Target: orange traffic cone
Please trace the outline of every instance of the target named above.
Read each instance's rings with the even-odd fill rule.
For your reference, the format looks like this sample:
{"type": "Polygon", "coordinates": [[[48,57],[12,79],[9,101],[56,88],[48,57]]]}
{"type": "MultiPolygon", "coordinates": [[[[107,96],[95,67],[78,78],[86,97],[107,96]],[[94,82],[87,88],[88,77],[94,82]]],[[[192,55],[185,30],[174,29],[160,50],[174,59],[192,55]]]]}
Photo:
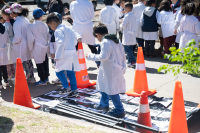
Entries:
{"type": "MultiPolygon", "coordinates": [[[[150,127],[152,127],[151,119],[150,114],[148,99],[148,93],[144,91],[142,91],[140,98],[140,102],[138,116],[138,121],[136,121],[140,124],[150,127]]],[[[148,131],[144,129],[138,128],[137,127],[137,131],[141,132],[142,133],[153,133],[150,131],[148,131]]]]}
{"type": "Polygon", "coordinates": [[[171,112],[169,128],[168,133],[188,133],[188,130],[186,117],[184,101],[182,89],[182,86],[180,81],[176,81],[175,86],[174,94],[173,99],[171,112]]]}
{"type": "Polygon", "coordinates": [[[199,105],[196,107],[200,107],[200,103],[199,105]]]}
{"type": "Polygon", "coordinates": [[[154,89],[148,89],[148,86],[147,79],[145,66],[143,52],[142,47],[138,47],[137,60],[135,73],[134,84],[133,89],[130,90],[125,93],[130,96],[138,97],[140,96],[142,91],[148,92],[148,95],[151,95],[156,93],[156,90],[154,89]]]}
{"type": "Polygon", "coordinates": [[[91,81],[90,83],[89,78],[86,65],[84,54],[82,43],[79,43],[78,46],[78,55],[80,67],[81,70],[78,72],[76,72],[77,87],[80,88],[86,88],[91,86],[96,85],[96,81],[91,81]]]}
{"type": "Polygon", "coordinates": [[[41,106],[33,103],[32,104],[32,100],[31,97],[27,83],[24,72],[21,60],[20,58],[17,58],[16,65],[16,72],[15,81],[14,96],[13,103],[16,104],[27,107],[32,108],[34,108],[35,109],[40,107],[41,106]]]}

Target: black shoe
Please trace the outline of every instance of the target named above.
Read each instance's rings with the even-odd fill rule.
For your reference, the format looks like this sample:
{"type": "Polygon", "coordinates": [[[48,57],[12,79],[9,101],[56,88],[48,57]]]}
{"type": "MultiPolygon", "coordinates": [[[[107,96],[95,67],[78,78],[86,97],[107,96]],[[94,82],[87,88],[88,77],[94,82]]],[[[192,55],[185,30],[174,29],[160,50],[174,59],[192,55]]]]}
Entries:
{"type": "Polygon", "coordinates": [[[77,97],[78,95],[78,91],[77,90],[73,90],[75,91],[72,91],[68,94],[68,98],[77,97]]]}
{"type": "Polygon", "coordinates": [[[103,107],[100,105],[94,105],[94,109],[99,110],[103,110],[101,111],[108,112],[109,110],[109,106],[105,107],[103,107]]]}
{"type": "Polygon", "coordinates": [[[59,94],[62,95],[66,94],[66,95],[71,93],[72,92],[71,87],[69,87],[67,88],[65,90],[65,88],[59,91],[59,94]]]}
{"type": "Polygon", "coordinates": [[[125,116],[125,111],[124,111],[121,113],[117,113],[115,109],[107,113],[108,115],[118,118],[124,118],[125,116]]]}

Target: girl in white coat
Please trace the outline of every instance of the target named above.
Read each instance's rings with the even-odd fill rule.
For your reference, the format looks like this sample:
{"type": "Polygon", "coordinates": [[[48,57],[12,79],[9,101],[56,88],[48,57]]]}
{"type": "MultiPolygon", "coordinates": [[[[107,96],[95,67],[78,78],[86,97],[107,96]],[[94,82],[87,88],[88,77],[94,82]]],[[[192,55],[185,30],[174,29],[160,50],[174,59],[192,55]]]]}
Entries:
{"type": "Polygon", "coordinates": [[[170,53],[169,49],[175,41],[174,31],[174,27],[171,25],[174,25],[175,21],[174,20],[174,16],[168,0],[163,0],[165,1],[162,1],[159,8],[160,12],[158,16],[157,22],[161,25],[162,32],[163,38],[163,43],[165,51],[166,52],[161,52],[164,57],[164,53],[165,53],[169,54],[170,53]]]}
{"type": "Polygon", "coordinates": [[[85,57],[89,59],[87,60],[96,61],[101,61],[101,64],[99,69],[99,73],[97,79],[97,88],[100,92],[102,96],[100,101],[100,105],[95,106],[95,109],[100,110],[104,110],[106,113],[109,109],[109,99],[110,97],[115,107],[115,109],[107,114],[115,117],[122,118],[125,116],[124,108],[120,100],[119,93],[123,93],[126,91],[126,87],[125,80],[123,75],[126,71],[126,62],[125,53],[122,45],[119,40],[116,36],[115,34],[108,34],[108,30],[104,24],[98,24],[100,25],[94,27],[94,33],[93,31],[94,36],[98,39],[99,42],[101,42],[101,51],[98,55],[90,53],[90,54],[85,57]]]}
{"type": "Polygon", "coordinates": [[[108,31],[111,35],[112,33],[115,34],[116,34],[116,33],[119,28],[119,17],[117,17],[117,14],[115,8],[111,5],[113,4],[112,0],[105,0],[104,2],[106,6],[106,7],[102,9],[100,14],[100,18],[99,18],[101,22],[107,26],[108,30],[108,31]]]}
{"type": "MultiPolygon", "coordinates": [[[[200,34],[200,30],[199,23],[198,19],[194,16],[193,15],[195,12],[195,7],[194,3],[187,3],[184,9],[184,12],[185,16],[181,19],[180,24],[180,28],[179,26],[178,32],[183,32],[181,36],[179,48],[185,48],[186,45],[188,41],[192,40],[193,38],[195,41],[196,42],[198,42],[198,35],[200,34]]],[[[194,47],[198,47],[198,43],[196,43],[196,46],[194,47]]],[[[183,49],[182,52],[184,52],[183,49]]]]}
{"type": "Polygon", "coordinates": [[[0,44],[0,89],[3,89],[2,80],[2,74],[3,72],[4,84],[5,86],[9,86],[8,81],[7,68],[6,66],[8,62],[7,49],[6,45],[7,45],[9,38],[8,32],[6,31],[5,27],[2,23],[2,21],[4,21],[2,17],[0,15],[0,41],[1,39],[0,44]]]}

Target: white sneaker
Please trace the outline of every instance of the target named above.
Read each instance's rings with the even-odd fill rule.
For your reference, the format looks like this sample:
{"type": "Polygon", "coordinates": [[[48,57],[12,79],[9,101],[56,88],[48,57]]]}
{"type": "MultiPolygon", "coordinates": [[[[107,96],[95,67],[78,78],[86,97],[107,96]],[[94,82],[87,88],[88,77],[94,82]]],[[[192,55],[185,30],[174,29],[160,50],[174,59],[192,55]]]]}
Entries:
{"type": "Polygon", "coordinates": [[[8,87],[10,87],[9,83],[6,83],[4,82],[3,86],[8,87]]]}
{"type": "Polygon", "coordinates": [[[3,85],[0,85],[0,90],[5,88],[3,86],[3,85]]]}
{"type": "Polygon", "coordinates": [[[58,78],[54,80],[52,80],[52,83],[57,84],[61,84],[61,82],[58,78]]]}
{"type": "Polygon", "coordinates": [[[131,68],[135,66],[137,64],[134,62],[127,64],[127,67],[131,68]]]}

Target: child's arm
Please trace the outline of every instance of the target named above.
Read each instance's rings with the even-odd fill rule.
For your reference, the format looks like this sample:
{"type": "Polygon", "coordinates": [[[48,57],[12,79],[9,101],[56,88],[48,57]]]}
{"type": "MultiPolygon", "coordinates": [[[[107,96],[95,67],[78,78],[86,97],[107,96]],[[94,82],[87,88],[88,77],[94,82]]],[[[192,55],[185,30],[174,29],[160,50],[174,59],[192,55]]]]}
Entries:
{"type": "Polygon", "coordinates": [[[142,25],[144,20],[143,15],[143,11],[140,19],[140,24],[142,25]]]}
{"type": "Polygon", "coordinates": [[[119,30],[120,26],[119,25],[119,18],[118,13],[115,13],[115,20],[116,26],[116,30],[119,30]]]}
{"type": "Polygon", "coordinates": [[[160,13],[159,14],[157,18],[157,22],[160,26],[162,23],[162,17],[160,13]]]}
{"type": "Polygon", "coordinates": [[[55,42],[56,42],[58,47],[57,48],[55,55],[55,59],[57,60],[61,59],[61,58],[65,45],[63,44],[67,43],[65,41],[65,37],[63,31],[59,30],[56,30],[55,33],[55,42]]]}
{"type": "Polygon", "coordinates": [[[125,16],[122,23],[121,22],[120,29],[124,29],[127,25],[129,22],[128,16],[125,16]]]}
{"type": "Polygon", "coordinates": [[[95,61],[103,61],[107,60],[110,56],[111,50],[110,45],[105,42],[103,42],[101,46],[101,50],[100,54],[95,55],[97,54],[91,54],[93,53],[88,54],[88,58],[87,56],[88,60],[95,61]]]}
{"type": "Polygon", "coordinates": [[[32,51],[34,44],[34,39],[35,41],[33,34],[31,30],[31,25],[28,25],[27,30],[27,42],[29,50],[32,51]]]}
{"type": "Polygon", "coordinates": [[[14,35],[13,42],[12,43],[16,45],[20,43],[22,39],[21,28],[21,24],[20,26],[19,22],[15,22],[13,26],[14,35]]]}

